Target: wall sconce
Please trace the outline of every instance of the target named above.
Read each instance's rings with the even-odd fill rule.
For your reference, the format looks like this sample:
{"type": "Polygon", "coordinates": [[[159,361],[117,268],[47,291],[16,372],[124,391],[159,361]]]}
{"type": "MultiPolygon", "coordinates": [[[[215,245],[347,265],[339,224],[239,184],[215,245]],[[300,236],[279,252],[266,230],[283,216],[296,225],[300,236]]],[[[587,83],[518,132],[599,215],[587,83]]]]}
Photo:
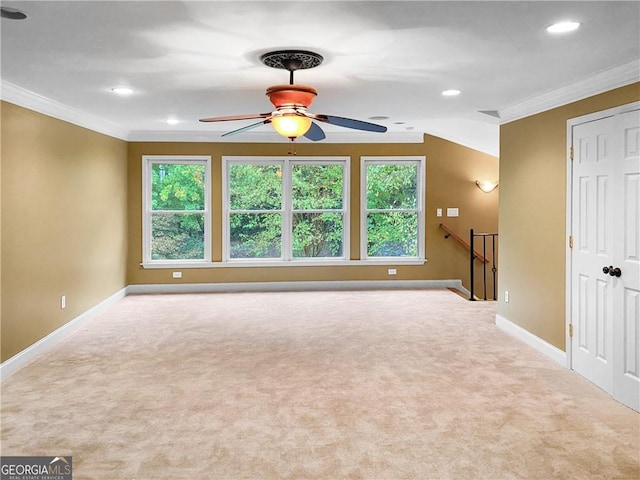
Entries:
{"type": "Polygon", "coordinates": [[[498,181],[493,182],[489,181],[480,181],[478,180],[475,182],[477,187],[481,190],[486,193],[488,193],[492,191],[497,188],[499,184],[498,181]]]}

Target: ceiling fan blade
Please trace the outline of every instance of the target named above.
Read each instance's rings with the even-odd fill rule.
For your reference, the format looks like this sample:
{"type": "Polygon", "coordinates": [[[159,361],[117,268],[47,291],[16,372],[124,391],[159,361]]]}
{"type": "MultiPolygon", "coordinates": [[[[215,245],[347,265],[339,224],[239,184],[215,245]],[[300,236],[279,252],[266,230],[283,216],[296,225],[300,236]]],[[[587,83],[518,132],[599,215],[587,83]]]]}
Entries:
{"type": "Polygon", "coordinates": [[[313,122],[312,122],[310,127],[308,131],[303,136],[313,141],[318,141],[322,140],[326,138],[326,136],[324,132],[320,126],[313,122]]]}
{"type": "Polygon", "coordinates": [[[268,119],[263,121],[248,125],[238,129],[224,133],[222,137],[233,135],[256,128],[259,126],[264,125],[262,124],[270,123],[270,119],[268,119]]]}
{"type": "Polygon", "coordinates": [[[213,117],[205,118],[198,120],[201,122],[208,122],[229,121],[240,120],[260,118],[265,118],[269,117],[272,113],[258,113],[254,114],[236,115],[231,116],[213,117]]]}
{"type": "Polygon", "coordinates": [[[311,118],[331,124],[353,129],[382,133],[387,131],[387,127],[380,125],[364,121],[329,115],[315,114],[310,114],[311,118]]]}

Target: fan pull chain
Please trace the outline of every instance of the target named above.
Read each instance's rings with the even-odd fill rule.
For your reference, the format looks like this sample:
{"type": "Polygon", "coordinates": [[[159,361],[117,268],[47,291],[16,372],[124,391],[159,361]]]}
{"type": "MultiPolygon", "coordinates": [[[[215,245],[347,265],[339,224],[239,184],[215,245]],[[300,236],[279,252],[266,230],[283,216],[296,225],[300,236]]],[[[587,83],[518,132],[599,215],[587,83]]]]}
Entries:
{"type": "Polygon", "coordinates": [[[291,155],[297,155],[295,147],[295,142],[294,144],[295,137],[289,137],[290,142],[290,146],[288,154],[291,155]]]}

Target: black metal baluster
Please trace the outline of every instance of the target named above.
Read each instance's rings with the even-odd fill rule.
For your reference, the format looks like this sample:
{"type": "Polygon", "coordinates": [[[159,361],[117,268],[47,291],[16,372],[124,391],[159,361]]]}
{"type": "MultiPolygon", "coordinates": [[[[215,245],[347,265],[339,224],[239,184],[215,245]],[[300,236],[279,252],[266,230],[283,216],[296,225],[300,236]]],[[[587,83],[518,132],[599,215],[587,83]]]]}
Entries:
{"type": "Polygon", "coordinates": [[[475,301],[474,294],[474,260],[475,256],[474,249],[474,230],[470,228],[470,296],[469,300],[475,301]]]}
{"type": "Polygon", "coordinates": [[[487,292],[486,271],[486,235],[485,233],[482,237],[483,241],[483,258],[482,262],[483,266],[483,279],[484,299],[486,302],[487,298],[487,292]]]}
{"type": "Polygon", "coordinates": [[[497,300],[496,283],[496,270],[497,272],[495,260],[496,256],[495,243],[497,235],[498,234],[492,234],[492,263],[493,285],[493,300],[495,301],[497,300]]]}

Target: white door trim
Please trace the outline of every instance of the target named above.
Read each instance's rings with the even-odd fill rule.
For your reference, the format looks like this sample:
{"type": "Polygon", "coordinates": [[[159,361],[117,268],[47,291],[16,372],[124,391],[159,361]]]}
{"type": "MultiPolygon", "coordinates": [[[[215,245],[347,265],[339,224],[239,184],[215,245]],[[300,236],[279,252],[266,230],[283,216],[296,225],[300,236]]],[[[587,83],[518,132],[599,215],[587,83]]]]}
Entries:
{"type": "Polygon", "coordinates": [[[572,316],[572,253],[569,242],[569,239],[572,234],[572,216],[573,212],[572,205],[573,181],[573,174],[571,152],[573,141],[572,135],[574,126],[590,122],[635,110],[640,109],[640,101],[639,101],[600,111],[567,120],[567,129],[566,162],[567,166],[566,183],[566,233],[565,237],[566,241],[566,247],[565,310],[565,322],[566,326],[565,333],[565,346],[567,367],[572,370],[572,344],[570,335],[569,335],[572,316]]]}

